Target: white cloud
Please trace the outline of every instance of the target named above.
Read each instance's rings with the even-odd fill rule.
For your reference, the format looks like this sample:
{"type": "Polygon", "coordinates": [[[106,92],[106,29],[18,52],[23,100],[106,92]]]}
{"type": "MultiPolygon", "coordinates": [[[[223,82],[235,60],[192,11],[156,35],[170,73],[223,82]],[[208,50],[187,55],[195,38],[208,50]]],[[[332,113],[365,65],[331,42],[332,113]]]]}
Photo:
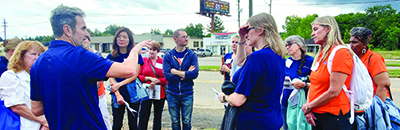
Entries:
{"type": "MultiPolygon", "coordinates": [[[[71,0],[67,1],[63,0],[7,0],[2,3],[2,8],[0,8],[0,12],[8,12],[0,14],[1,22],[4,18],[8,21],[7,37],[12,37],[16,36],[21,37],[30,36],[51,35],[52,31],[49,21],[50,14],[52,10],[61,4],[78,7],[82,9],[87,15],[85,19],[87,25],[92,31],[96,28],[102,31],[110,24],[116,24],[120,26],[125,26],[129,28],[136,34],[140,34],[145,32],[149,32],[152,28],[158,28],[163,32],[167,29],[173,30],[186,27],[190,23],[196,24],[201,23],[205,28],[212,19],[194,13],[199,11],[199,0],[121,0],[117,1],[107,0],[71,0]]],[[[319,16],[328,15],[334,16],[343,13],[348,13],[364,10],[357,10],[356,5],[306,6],[296,0],[274,0],[272,4],[272,13],[279,28],[279,32],[283,31],[282,26],[284,23],[286,16],[292,15],[296,15],[304,17],[308,14],[318,14],[319,16]]],[[[230,13],[231,17],[221,16],[226,29],[232,32],[238,31],[237,10],[237,0],[222,0],[230,3],[230,13]]],[[[263,12],[269,13],[269,0],[253,0],[253,15],[263,12]]],[[[241,14],[240,23],[243,24],[247,21],[249,15],[248,4],[248,0],[240,2],[240,6],[243,10],[241,14]]],[[[1,33],[0,37],[4,37],[1,33]]]]}

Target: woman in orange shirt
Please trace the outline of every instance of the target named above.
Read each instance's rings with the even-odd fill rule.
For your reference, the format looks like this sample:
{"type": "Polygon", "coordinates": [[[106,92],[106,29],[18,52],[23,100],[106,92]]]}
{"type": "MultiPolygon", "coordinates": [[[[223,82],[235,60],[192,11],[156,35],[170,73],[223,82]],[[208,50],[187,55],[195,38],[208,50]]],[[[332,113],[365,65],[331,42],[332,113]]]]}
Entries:
{"type": "Polygon", "coordinates": [[[390,85],[390,81],[388,73],[385,62],[383,58],[380,54],[376,53],[371,50],[369,50],[368,45],[373,33],[370,29],[363,27],[353,27],[350,33],[351,35],[350,42],[350,46],[351,48],[354,52],[361,60],[367,68],[373,81],[374,85],[374,94],[378,96],[383,102],[386,100],[386,96],[390,97],[390,95],[387,89],[390,85]]]}
{"type": "MultiPolygon", "coordinates": [[[[370,75],[373,81],[374,91],[374,95],[377,95],[384,103],[386,99],[386,97],[390,97],[390,93],[387,90],[390,85],[390,81],[388,73],[385,62],[382,56],[381,55],[370,50],[369,49],[368,45],[373,33],[370,29],[363,27],[354,27],[350,32],[351,36],[350,40],[349,40],[351,48],[354,52],[361,60],[367,68],[370,75]]],[[[352,129],[357,129],[358,124],[357,120],[354,121],[352,129]]],[[[360,112],[356,112],[357,117],[358,116],[362,116],[364,113],[364,111],[360,112]]]]}
{"type": "Polygon", "coordinates": [[[316,44],[320,45],[319,51],[316,55],[311,71],[312,70],[310,77],[311,84],[309,91],[307,102],[303,106],[303,111],[306,117],[308,123],[312,124],[313,130],[317,129],[317,130],[321,129],[325,130],[330,129],[335,130],[342,129],[347,130],[351,129],[351,125],[349,121],[350,113],[349,114],[350,106],[349,100],[342,88],[343,85],[349,86],[353,65],[352,57],[353,53],[350,49],[339,49],[336,53],[333,59],[331,73],[330,75],[327,68],[327,60],[332,50],[338,45],[344,45],[337,22],[334,17],[328,16],[319,17],[314,20],[312,24],[312,36],[316,44]]]}

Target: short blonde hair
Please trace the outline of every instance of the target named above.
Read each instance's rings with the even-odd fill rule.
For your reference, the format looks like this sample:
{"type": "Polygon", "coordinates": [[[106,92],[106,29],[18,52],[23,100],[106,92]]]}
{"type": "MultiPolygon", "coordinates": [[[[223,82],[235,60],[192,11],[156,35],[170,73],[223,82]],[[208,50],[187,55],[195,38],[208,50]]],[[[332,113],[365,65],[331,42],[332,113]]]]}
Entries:
{"type": "Polygon", "coordinates": [[[18,45],[15,50],[13,55],[11,57],[7,67],[9,70],[13,70],[15,72],[19,72],[25,69],[24,56],[27,51],[34,47],[42,52],[46,51],[45,50],[45,48],[40,42],[36,41],[24,41],[19,44],[18,45]]]}
{"type": "MultiPolygon", "coordinates": [[[[321,49],[322,46],[319,47],[319,50],[314,59],[313,65],[315,65],[318,60],[321,53],[322,53],[322,57],[320,61],[323,61],[328,57],[330,49],[335,45],[345,45],[341,37],[339,27],[334,17],[330,16],[325,16],[321,17],[317,17],[311,24],[311,25],[316,24],[318,24],[324,27],[325,28],[330,27],[330,29],[327,35],[327,38],[325,47],[321,49]]],[[[354,54],[352,50],[346,46],[352,56],[354,54]]]]}
{"type": "Polygon", "coordinates": [[[13,38],[11,39],[7,39],[3,41],[4,52],[5,50],[6,54],[9,50],[14,49],[18,46],[17,45],[23,40],[21,40],[18,38],[13,38]]]}
{"type": "Polygon", "coordinates": [[[265,40],[265,41],[269,47],[270,46],[273,51],[278,55],[279,55],[283,58],[284,58],[287,52],[287,51],[283,44],[283,41],[278,32],[278,29],[275,21],[271,14],[264,13],[260,13],[249,18],[248,23],[257,29],[264,28],[265,40]]]}

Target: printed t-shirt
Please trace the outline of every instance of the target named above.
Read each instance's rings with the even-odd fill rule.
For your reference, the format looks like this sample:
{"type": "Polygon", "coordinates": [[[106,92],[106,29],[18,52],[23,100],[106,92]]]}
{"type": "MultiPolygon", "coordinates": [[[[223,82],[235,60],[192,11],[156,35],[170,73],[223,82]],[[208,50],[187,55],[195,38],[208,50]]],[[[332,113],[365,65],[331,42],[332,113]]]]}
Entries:
{"type": "Polygon", "coordinates": [[[235,92],[239,94],[245,95],[247,98],[245,102],[239,107],[236,122],[238,129],[278,129],[283,125],[283,120],[281,115],[280,102],[280,97],[282,92],[285,73],[285,59],[280,56],[276,54],[268,47],[263,49],[256,51],[249,55],[245,64],[234,74],[233,81],[237,86],[235,92]]]}
{"type": "Polygon", "coordinates": [[[40,101],[43,103],[44,113],[49,125],[50,129],[106,129],[104,121],[98,105],[99,104],[97,92],[97,81],[104,79],[113,62],[97,55],[81,47],[76,47],[65,41],[56,40],[51,42],[48,50],[41,54],[33,65],[30,72],[31,76],[31,100],[36,101],[40,101]]]}
{"type": "MultiPolygon", "coordinates": [[[[370,50],[368,50],[365,54],[361,59],[361,60],[367,68],[371,77],[372,78],[378,74],[382,73],[383,72],[388,72],[386,66],[384,59],[381,55],[370,50]]],[[[375,83],[373,84],[374,88],[374,94],[375,94],[377,87],[375,83]]],[[[387,93],[387,97],[390,97],[390,94],[388,90],[387,93]]]]}
{"type": "MultiPolygon", "coordinates": [[[[311,102],[320,96],[329,89],[330,85],[330,75],[327,68],[327,63],[329,55],[324,61],[319,61],[322,57],[322,52],[319,57],[318,62],[314,65],[319,65],[317,69],[312,71],[310,77],[311,85],[309,89],[309,102],[311,102]]],[[[345,82],[348,90],[349,87],[353,65],[353,61],[352,57],[347,49],[339,49],[336,53],[333,59],[331,72],[340,72],[348,75],[345,82]]],[[[312,111],[316,113],[330,113],[335,115],[339,115],[340,111],[344,114],[348,113],[350,109],[350,105],[349,100],[344,91],[341,88],[339,95],[329,102],[317,108],[314,108],[312,111]]],[[[330,54],[335,46],[334,46],[329,52],[330,54]]]]}
{"type": "MultiPolygon", "coordinates": [[[[229,53],[228,53],[224,55],[224,64],[222,65],[226,65],[230,70],[232,68],[232,64],[233,60],[232,58],[233,52],[229,53]]],[[[225,73],[224,79],[226,80],[230,80],[230,76],[229,73],[225,73]]]]}

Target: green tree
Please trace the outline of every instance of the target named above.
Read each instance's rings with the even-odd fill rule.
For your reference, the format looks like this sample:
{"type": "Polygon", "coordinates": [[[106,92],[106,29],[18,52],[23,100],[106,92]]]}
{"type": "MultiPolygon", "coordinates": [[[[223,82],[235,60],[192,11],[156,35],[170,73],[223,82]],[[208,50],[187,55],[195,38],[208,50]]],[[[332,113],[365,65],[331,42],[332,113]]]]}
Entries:
{"type": "MultiPolygon", "coordinates": [[[[115,24],[111,25],[110,25],[106,27],[104,32],[102,33],[107,33],[113,35],[115,34],[118,29],[123,27],[125,26],[119,26],[115,24]]],[[[102,34],[105,35],[107,34],[102,34]]]]}
{"type": "Polygon", "coordinates": [[[288,16],[287,16],[285,21],[285,25],[281,25],[284,30],[283,34],[282,32],[281,35],[282,39],[284,39],[292,35],[298,35],[304,38],[304,39],[308,39],[311,38],[312,28],[311,24],[315,19],[315,18],[319,16],[316,14],[312,14],[314,15],[307,15],[306,17],[302,18],[296,15],[288,16]]]}
{"type": "Polygon", "coordinates": [[[390,25],[390,26],[386,28],[384,33],[379,37],[383,41],[381,45],[381,48],[384,48],[388,50],[397,50],[400,46],[399,47],[400,30],[400,24],[397,22],[395,22],[390,25]]]}
{"type": "Polygon", "coordinates": [[[173,33],[172,29],[167,29],[163,34],[163,35],[167,35],[172,36],[173,34],[173,33]]]}
{"type": "Polygon", "coordinates": [[[204,37],[203,34],[204,27],[203,26],[201,23],[199,23],[195,25],[194,26],[191,22],[189,25],[184,28],[184,29],[188,35],[188,36],[199,37],[204,37]]]}
{"type": "Polygon", "coordinates": [[[159,29],[155,28],[156,29],[151,29],[150,34],[159,34],[160,36],[161,32],[159,29]]]}
{"type": "Polygon", "coordinates": [[[53,35],[48,35],[50,36],[44,36],[42,40],[39,42],[49,42],[56,39],[54,37],[53,35]]]}
{"type": "MultiPolygon", "coordinates": [[[[223,21],[219,18],[221,17],[215,16],[214,19],[214,33],[219,33],[228,32],[223,30],[225,30],[224,24],[223,26],[223,21]]],[[[211,21],[209,25],[207,25],[207,31],[210,32],[211,32],[211,21]]]]}
{"type": "Polygon", "coordinates": [[[95,36],[95,33],[88,28],[87,30],[90,35],[91,36],[95,36]]]}
{"type": "MultiPolygon", "coordinates": [[[[371,7],[369,7],[365,10],[366,12],[366,27],[374,31],[370,44],[373,44],[375,48],[376,47],[383,49],[384,49],[386,45],[382,44],[388,42],[384,40],[382,36],[386,31],[388,27],[392,25],[392,23],[397,22],[396,19],[399,20],[399,15],[396,16],[396,14],[397,10],[392,8],[390,4],[386,4],[388,5],[379,5],[371,7]]],[[[389,49],[391,48],[387,48],[385,49],[389,49]]]]}

